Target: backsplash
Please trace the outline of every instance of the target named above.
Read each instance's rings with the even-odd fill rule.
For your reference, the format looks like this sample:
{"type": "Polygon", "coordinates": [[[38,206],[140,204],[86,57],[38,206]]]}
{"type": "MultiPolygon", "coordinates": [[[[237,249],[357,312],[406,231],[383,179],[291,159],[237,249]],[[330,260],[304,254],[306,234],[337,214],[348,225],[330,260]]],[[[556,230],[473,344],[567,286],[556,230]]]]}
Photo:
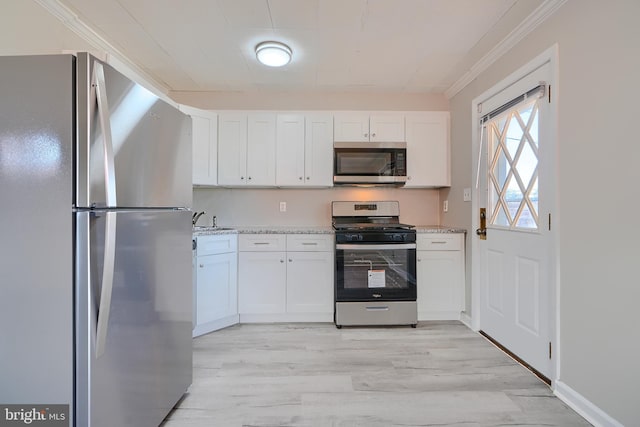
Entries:
{"type": "Polygon", "coordinates": [[[399,200],[401,222],[418,225],[440,225],[439,200],[439,191],[435,189],[362,188],[352,187],[335,187],[326,189],[256,189],[197,188],[193,189],[193,211],[207,211],[197,224],[202,225],[211,225],[213,215],[217,216],[217,225],[222,226],[238,225],[245,226],[329,226],[331,222],[331,202],[339,200],[371,201],[380,200],[399,200]],[[286,202],[286,212],[280,212],[280,202],[286,202]]]}

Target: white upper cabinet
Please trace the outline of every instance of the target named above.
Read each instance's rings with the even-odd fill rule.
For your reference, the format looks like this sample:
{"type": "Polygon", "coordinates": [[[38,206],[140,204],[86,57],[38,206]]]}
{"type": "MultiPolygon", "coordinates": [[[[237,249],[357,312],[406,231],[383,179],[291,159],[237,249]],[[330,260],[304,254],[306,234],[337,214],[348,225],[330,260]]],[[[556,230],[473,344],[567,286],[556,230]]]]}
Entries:
{"type": "Polygon", "coordinates": [[[247,146],[247,185],[260,186],[275,186],[276,146],[276,113],[256,113],[248,115],[247,146]]]}
{"type": "Polygon", "coordinates": [[[332,187],[332,130],[333,120],[331,115],[325,114],[278,114],[276,129],[276,144],[277,148],[276,171],[276,185],[290,187],[301,186],[332,187]]]}
{"type": "Polygon", "coordinates": [[[305,185],[309,186],[328,187],[333,186],[333,141],[332,137],[333,125],[333,117],[329,114],[310,114],[305,117],[305,185]]]}
{"type": "Polygon", "coordinates": [[[405,142],[405,119],[404,114],[387,113],[389,114],[381,114],[371,115],[370,120],[370,141],[375,142],[405,142]]]}
{"type": "Polygon", "coordinates": [[[334,141],[347,142],[369,142],[369,114],[365,113],[355,113],[336,113],[334,116],[334,141]]]}
{"type": "Polygon", "coordinates": [[[449,112],[417,112],[406,115],[407,168],[407,180],[404,188],[446,187],[451,185],[450,164],[449,117],[449,112]]]}
{"type": "Polygon", "coordinates": [[[404,114],[400,113],[377,113],[372,115],[368,113],[356,112],[342,112],[334,114],[334,141],[343,142],[405,142],[405,121],[404,114]]]}
{"type": "Polygon", "coordinates": [[[275,170],[276,140],[275,136],[276,122],[276,113],[223,113],[219,115],[218,128],[218,184],[224,186],[275,186],[275,170]]]}
{"type": "Polygon", "coordinates": [[[217,185],[217,125],[218,123],[217,114],[213,112],[181,106],[181,111],[191,116],[192,122],[192,182],[194,186],[213,186],[217,185]]]}

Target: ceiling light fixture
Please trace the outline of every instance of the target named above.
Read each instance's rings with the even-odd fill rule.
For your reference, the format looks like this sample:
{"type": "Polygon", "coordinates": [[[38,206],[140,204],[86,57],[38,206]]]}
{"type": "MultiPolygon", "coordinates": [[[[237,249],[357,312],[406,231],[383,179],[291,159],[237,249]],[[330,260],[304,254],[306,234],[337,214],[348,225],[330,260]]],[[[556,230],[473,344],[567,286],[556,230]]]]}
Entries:
{"type": "Polygon", "coordinates": [[[259,62],[265,65],[273,67],[280,67],[286,65],[291,61],[292,51],[288,46],[282,43],[273,41],[267,41],[259,44],[255,47],[256,56],[259,62]]]}

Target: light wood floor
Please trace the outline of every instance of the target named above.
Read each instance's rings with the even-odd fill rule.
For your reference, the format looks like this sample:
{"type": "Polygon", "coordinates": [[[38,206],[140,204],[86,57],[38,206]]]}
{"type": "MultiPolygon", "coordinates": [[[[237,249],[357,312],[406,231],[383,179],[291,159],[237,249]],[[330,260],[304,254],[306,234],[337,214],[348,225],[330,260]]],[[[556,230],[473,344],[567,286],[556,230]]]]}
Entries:
{"type": "Polygon", "coordinates": [[[194,339],[194,380],[189,392],[164,423],[162,427],[229,426],[345,426],[445,426],[466,427],[489,426],[586,426],[590,425],[553,395],[547,386],[484,339],[459,322],[421,322],[416,329],[404,327],[350,328],[337,329],[331,324],[241,324],[194,339]]]}

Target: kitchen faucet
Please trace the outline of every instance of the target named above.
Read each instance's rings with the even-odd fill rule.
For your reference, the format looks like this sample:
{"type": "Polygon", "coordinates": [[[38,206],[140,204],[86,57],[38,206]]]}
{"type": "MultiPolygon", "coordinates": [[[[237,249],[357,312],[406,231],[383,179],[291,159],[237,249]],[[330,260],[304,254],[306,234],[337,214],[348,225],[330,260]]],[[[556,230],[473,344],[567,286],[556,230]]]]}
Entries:
{"type": "Polygon", "coordinates": [[[204,211],[200,211],[202,212],[194,212],[192,216],[192,225],[195,226],[199,218],[207,212],[204,211]]]}

